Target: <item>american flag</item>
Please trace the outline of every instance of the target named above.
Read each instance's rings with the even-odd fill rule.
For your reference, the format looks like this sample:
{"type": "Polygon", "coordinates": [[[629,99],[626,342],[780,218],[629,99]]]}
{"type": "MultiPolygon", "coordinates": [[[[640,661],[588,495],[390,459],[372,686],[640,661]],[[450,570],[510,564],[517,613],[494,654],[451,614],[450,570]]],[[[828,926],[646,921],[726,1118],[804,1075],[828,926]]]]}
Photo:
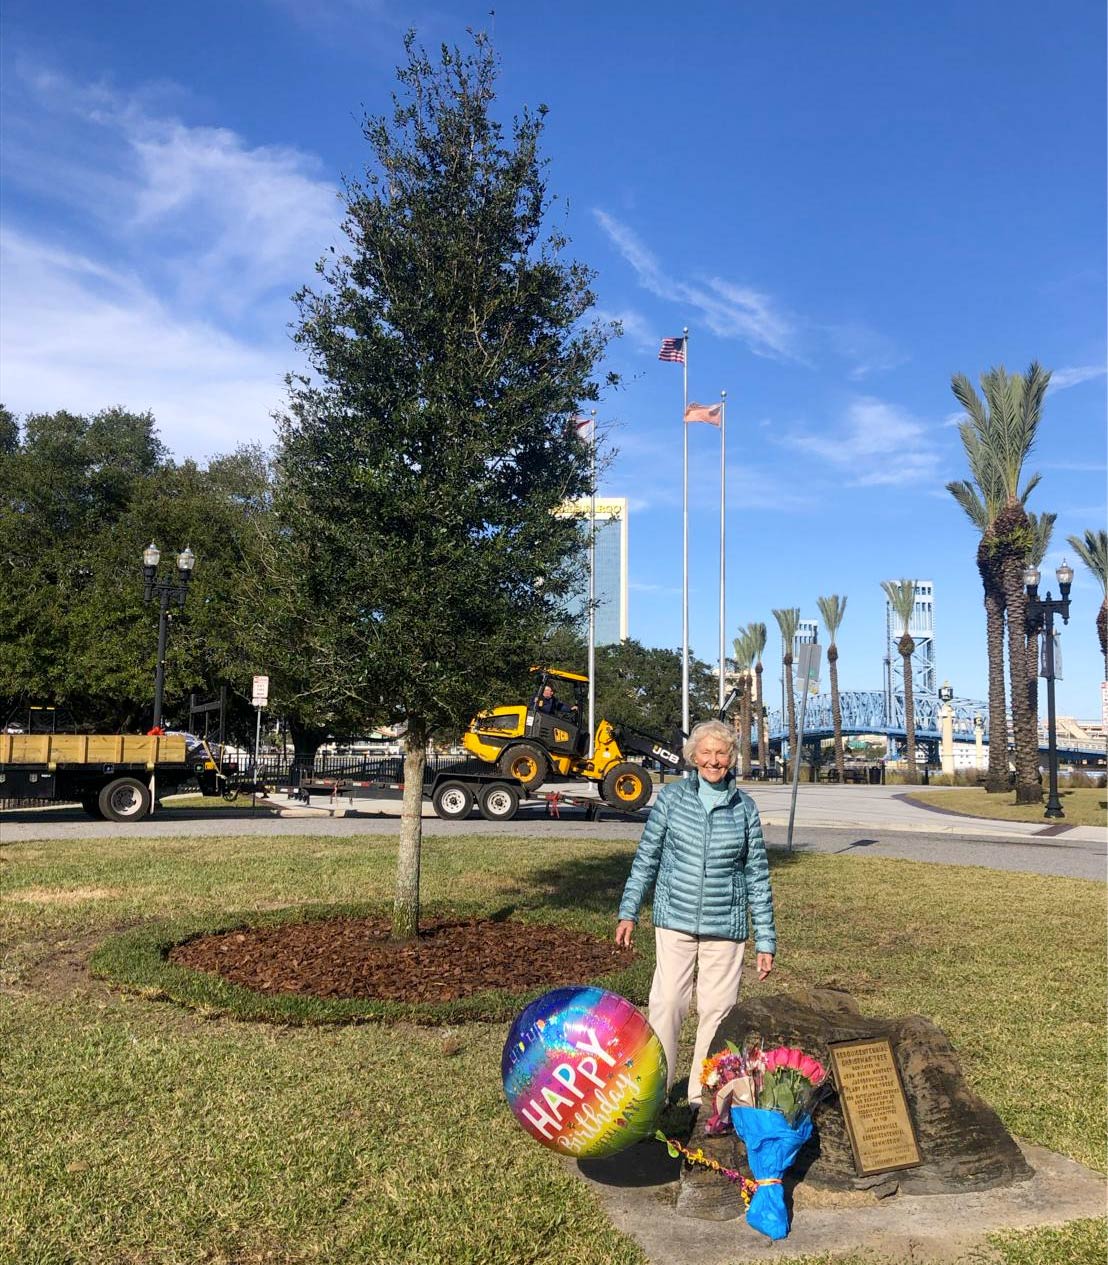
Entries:
{"type": "Polygon", "coordinates": [[[666,337],[662,341],[658,356],[659,360],[684,364],[685,360],[685,337],[666,337]]]}

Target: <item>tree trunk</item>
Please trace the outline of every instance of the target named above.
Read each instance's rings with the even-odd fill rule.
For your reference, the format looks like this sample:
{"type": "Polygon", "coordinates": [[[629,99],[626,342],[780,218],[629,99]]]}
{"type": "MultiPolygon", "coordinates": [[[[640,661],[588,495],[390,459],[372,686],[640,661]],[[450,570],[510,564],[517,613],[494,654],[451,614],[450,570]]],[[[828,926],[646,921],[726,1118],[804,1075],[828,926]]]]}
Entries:
{"type": "Polygon", "coordinates": [[[827,656],[829,672],[834,740],[834,756],[838,779],[840,786],[845,782],[845,759],[844,755],[837,669],[838,650],[833,640],[828,648],[827,656]]]}
{"type": "Polygon", "coordinates": [[[764,776],[769,764],[768,718],[764,704],[762,681],[763,675],[763,666],[760,659],[755,667],[757,691],[756,704],[756,715],[758,723],[758,756],[760,768],[764,776]]]}
{"type": "Polygon", "coordinates": [[[1031,726],[1037,737],[1039,732],[1038,713],[1038,678],[1040,647],[1039,636],[1037,632],[1027,637],[1025,657],[1026,669],[1026,689],[1031,726]]]}
{"type": "Polygon", "coordinates": [[[419,922],[420,857],[422,833],[423,785],[426,762],[426,731],[421,721],[410,717],[404,741],[404,786],[396,874],[392,938],[397,941],[410,940],[418,934],[419,922]]]}
{"type": "Polygon", "coordinates": [[[303,777],[311,777],[317,752],[327,736],[326,730],[299,724],[294,720],[290,720],[287,725],[292,737],[294,750],[292,767],[290,771],[290,780],[294,786],[299,784],[303,777]]]}
{"type": "Polygon", "coordinates": [[[740,746],[741,776],[748,780],[752,774],[751,733],[752,701],[751,697],[753,682],[748,670],[744,670],[740,680],[740,746]]]}
{"type": "Polygon", "coordinates": [[[916,762],[916,749],[914,715],[914,690],[911,659],[915,646],[913,639],[906,632],[897,646],[903,658],[904,714],[906,740],[905,749],[906,765],[905,782],[914,785],[918,780],[918,770],[916,762]]]}
{"type": "Polygon", "coordinates": [[[1108,597],[1106,597],[1102,604],[1097,616],[1096,624],[1099,642],[1104,660],[1104,679],[1108,681],[1108,597]]]}
{"type": "Polygon", "coordinates": [[[797,736],[796,709],[792,668],[793,662],[791,654],[787,654],[783,659],[783,666],[785,678],[790,759],[796,758],[797,736]]]}
{"type": "Polygon", "coordinates": [[[1008,734],[1006,693],[1004,675],[1004,645],[1005,627],[1003,594],[995,584],[986,584],[984,599],[986,618],[989,718],[986,790],[990,793],[1002,793],[1008,791],[1008,734]]]}
{"type": "Polygon", "coordinates": [[[1012,706],[1012,725],[1015,750],[1016,786],[1016,804],[1038,804],[1042,802],[1038,731],[1033,727],[1028,695],[1027,678],[1026,592],[1023,579],[1024,567],[1022,560],[1017,557],[1005,559],[1004,573],[1008,634],[1009,687],[1012,706]]]}

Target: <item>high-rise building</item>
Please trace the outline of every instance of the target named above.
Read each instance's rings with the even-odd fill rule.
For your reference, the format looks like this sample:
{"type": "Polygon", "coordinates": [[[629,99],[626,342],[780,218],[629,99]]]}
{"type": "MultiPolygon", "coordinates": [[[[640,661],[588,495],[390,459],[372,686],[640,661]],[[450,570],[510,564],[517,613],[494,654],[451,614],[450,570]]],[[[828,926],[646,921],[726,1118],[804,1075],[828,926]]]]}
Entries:
{"type": "MultiPolygon", "coordinates": [[[[595,641],[597,645],[615,644],[628,638],[628,503],[626,498],[598,497],[595,501],[595,518],[591,518],[593,502],[589,499],[566,502],[559,513],[581,517],[584,531],[593,523],[596,530],[595,553],[595,641]]],[[[585,554],[580,583],[568,603],[571,613],[580,617],[582,636],[587,636],[588,562],[585,554]]]]}
{"type": "MultiPolygon", "coordinates": [[[[818,640],[819,625],[817,620],[800,618],[798,622],[792,648],[793,672],[795,678],[799,661],[801,644],[813,643],[818,640]]],[[[785,689],[785,679],[783,675],[780,680],[781,688],[781,708],[783,717],[787,715],[787,703],[785,689]]],[[[784,643],[782,639],[782,663],[784,656],[784,643]]]]}
{"type": "MultiPolygon", "coordinates": [[[[908,629],[915,645],[911,660],[913,695],[935,695],[934,597],[932,580],[915,580],[915,602],[908,629]]],[[[886,600],[886,640],[885,675],[886,719],[890,722],[894,713],[893,697],[903,697],[903,660],[898,647],[904,628],[890,605],[886,600]]]]}

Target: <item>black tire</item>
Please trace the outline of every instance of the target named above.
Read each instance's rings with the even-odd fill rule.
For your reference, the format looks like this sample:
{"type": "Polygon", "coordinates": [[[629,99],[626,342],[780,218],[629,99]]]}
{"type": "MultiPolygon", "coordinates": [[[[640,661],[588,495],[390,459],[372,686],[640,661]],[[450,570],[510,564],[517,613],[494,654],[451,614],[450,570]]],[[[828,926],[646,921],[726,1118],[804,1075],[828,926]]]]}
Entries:
{"type": "Polygon", "coordinates": [[[116,778],[104,786],[99,793],[98,804],[101,815],[108,820],[119,822],[131,822],[141,820],[148,815],[151,805],[150,789],[140,781],[131,777],[116,778]]]}
{"type": "Polygon", "coordinates": [[[451,820],[460,820],[468,817],[473,807],[474,799],[471,790],[463,783],[455,781],[448,781],[441,784],[435,791],[432,798],[432,805],[437,816],[442,819],[451,820]]]}
{"type": "Polygon", "coordinates": [[[635,811],[642,807],[649,801],[653,788],[651,776],[642,766],[631,762],[624,762],[614,766],[604,776],[600,790],[601,796],[609,806],[626,811],[635,811]]]}
{"type": "Polygon", "coordinates": [[[527,792],[533,792],[540,788],[545,781],[548,769],[547,758],[540,748],[530,743],[517,743],[508,748],[499,758],[497,766],[502,776],[519,782],[527,792]]]}
{"type": "Polygon", "coordinates": [[[517,813],[520,797],[519,792],[513,784],[497,782],[489,784],[483,787],[479,794],[478,805],[482,817],[490,821],[504,821],[513,819],[517,813]]]}
{"type": "Polygon", "coordinates": [[[93,793],[94,794],[82,795],[80,799],[81,806],[85,813],[92,818],[99,820],[103,820],[103,815],[100,809],[97,795],[93,793]]]}

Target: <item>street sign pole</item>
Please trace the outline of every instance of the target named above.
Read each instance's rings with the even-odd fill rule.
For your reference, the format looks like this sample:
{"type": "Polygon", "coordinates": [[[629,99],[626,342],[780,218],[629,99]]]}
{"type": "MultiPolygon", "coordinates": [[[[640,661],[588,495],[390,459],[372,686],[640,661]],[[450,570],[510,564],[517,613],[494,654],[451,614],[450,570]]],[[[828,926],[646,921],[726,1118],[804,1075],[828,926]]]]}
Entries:
{"type": "Polygon", "coordinates": [[[791,853],[798,790],[799,772],[802,759],[804,729],[807,701],[813,683],[818,690],[819,681],[821,649],[817,642],[803,643],[799,648],[798,665],[798,681],[801,685],[802,693],[797,739],[797,752],[791,753],[793,762],[791,800],[787,834],[787,851],[791,853]]]}
{"type": "Polygon", "coordinates": [[[252,702],[256,709],[256,734],[252,778],[252,811],[256,809],[256,803],[258,772],[260,757],[260,738],[262,710],[268,705],[269,676],[253,676],[252,702]]]}

